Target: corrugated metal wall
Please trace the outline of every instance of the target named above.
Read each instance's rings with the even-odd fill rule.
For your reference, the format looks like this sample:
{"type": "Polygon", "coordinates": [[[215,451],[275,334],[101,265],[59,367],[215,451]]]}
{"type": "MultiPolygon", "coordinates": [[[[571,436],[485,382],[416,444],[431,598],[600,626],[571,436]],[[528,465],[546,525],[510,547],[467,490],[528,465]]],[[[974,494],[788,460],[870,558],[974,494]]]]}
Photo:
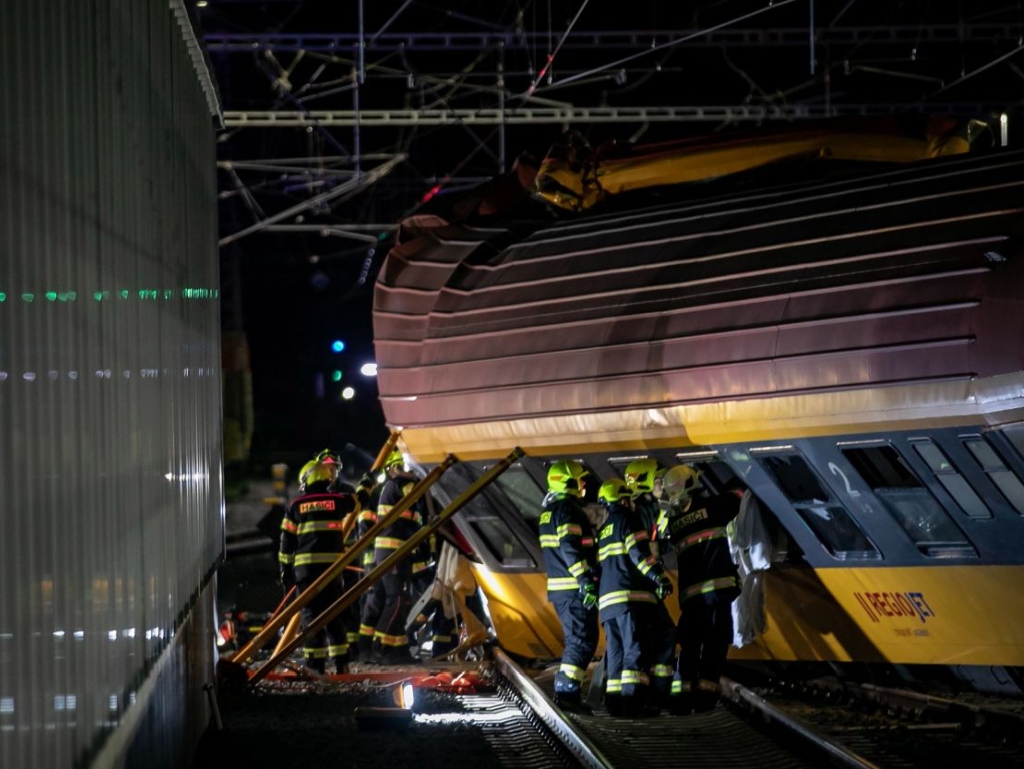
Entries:
{"type": "Polygon", "coordinates": [[[125,763],[133,739],[150,731],[147,714],[164,719],[149,743],[165,742],[165,755],[150,755],[150,765],[181,765],[191,721],[188,700],[209,676],[212,660],[210,583],[223,540],[218,272],[214,137],[208,105],[168,0],[3,0],[0,4],[0,510],[0,765],[6,769],[125,763]]]}

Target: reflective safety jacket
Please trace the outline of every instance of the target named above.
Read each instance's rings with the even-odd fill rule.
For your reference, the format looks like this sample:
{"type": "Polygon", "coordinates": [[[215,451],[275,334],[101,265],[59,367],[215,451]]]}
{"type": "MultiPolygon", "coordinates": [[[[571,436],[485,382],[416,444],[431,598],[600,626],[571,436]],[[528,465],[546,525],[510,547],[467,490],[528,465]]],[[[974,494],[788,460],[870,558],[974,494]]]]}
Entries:
{"type": "Polygon", "coordinates": [[[738,515],[739,499],[732,494],[728,493],[712,498],[693,497],[688,510],[682,511],[676,506],[669,509],[667,528],[668,537],[677,556],[680,606],[689,599],[701,598],[708,603],[733,600],[740,594],[740,584],[736,567],[732,561],[726,527],[738,515]]]}
{"type": "Polygon", "coordinates": [[[294,576],[299,580],[318,574],[340,557],[345,550],[344,533],[346,517],[358,515],[359,503],[354,495],[323,491],[306,494],[295,499],[288,508],[282,522],[278,557],[282,569],[294,569],[294,576]]]}
{"type": "MultiPolygon", "coordinates": [[[[361,539],[373,526],[377,520],[377,514],[375,510],[369,509],[361,509],[358,515],[357,523],[355,528],[356,536],[356,540],[361,539]]],[[[372,569],[374,561],[375,549],[375,545],[372,541],[362,552],[359,557],[359,562],[365,572],[372,569]]]]}
{"type": "MultiPolygon", "coordinates": [[[[360,506],[356,524],[347,544],[352,545],[367,533],[377,521],[377,514],[375,509],[370,506],[373,491],[374,487],[372,477],[368,475],[362,480],[357,488],[356,493],[360,506]]],[[[357,564],[364,572],[372,569],[374,561],[375,546],[372,541],[361,553],[357,564]]]]}
{"type": "Polygon", "coordinates": [[[585,513],[582,501],[577,497],[565,494],[553,495],[540,516],[539,525],[539,537],[547,573],[547,598],[552,601],[574,594],[585,584],[592,584],[597,587],[598,579],[595,536],[585,513]]]}
{"type": "Polygon", "coordinates": [[[664,573],[663,565],[651,553],[648,533],[633,511],[626,507],[617,504],[608,507],[609,515],[599,532],[598,541],[598,559],[600,568],[599,601],[598,605],[602,622],[627,612],[632,604],[655,604],[659,602],[654,590],[664,573]]]}
{"type": "MultiPolygon", "coordinates": [[[[379,532],[375,540],[374,553],[374,566],[379,565],[399,548],[423,526],[422,508],[423,500],[419,499],[411,508],[404,511],[394,523],[379,532]]],[[[377,519],[383,518],[415,485],[417,479],[407,476],[398,476],[387,481],[381,491],[377,509],[377,519]]],[[[410,576],[414,553],[407,558],[403,558],[395,567],[399,575],[410,576]]]]}
{"type": "Polygon", "coordinates": [[[658,500],[649,492],[638,494],[634,499],[634,508],[633,515],[638,525],[645,530],[649,539],[650,549],[656,558],[660,555],[659,548],[659,539],[663,538],[665,521],[658,500]]]}

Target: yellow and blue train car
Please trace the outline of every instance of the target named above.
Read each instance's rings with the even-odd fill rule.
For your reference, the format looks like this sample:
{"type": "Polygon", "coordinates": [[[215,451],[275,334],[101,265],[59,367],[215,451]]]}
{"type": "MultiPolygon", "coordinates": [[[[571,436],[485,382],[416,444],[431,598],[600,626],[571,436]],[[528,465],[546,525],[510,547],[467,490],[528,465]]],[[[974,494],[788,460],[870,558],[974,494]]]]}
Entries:
{"type": "MultiPolygon", "coordinates": [[[[581,459],[599,479],[614,476],[636,457],[697,464],[712,492],[739,481],[759,499],[774,540],[776,560],[763,574],[767,628],[753,643],[732,651],[733,659],[940,665],[992,671],[1012,679],[1024,664],[1024,192],[1024,151],[982,150],[946,135],[899,136],[906,157],[834,156],[825,130],[816,145],[784,157],[766,138],[685,144],[684,151],[602,153],[600,162],[561,152],[553,174],[525,163],[442,212],[408,219],[378,278],[373,313],[380,393],[386,416],[414,460],[428,466],[452,452],[462,461],[439,481],[441,494],[453,496],[515,445],[527,455],[457,517],[459,534],[481,559],[476,569],[500,643],[525,657],[558,656],[562,634],[544,599],[544,575],[536,534],[546,463],[565,456],[581,459]],[[745,150],[752,160],[715,179],[707,153],[745,150]],[[540,200],[592,201],[557,217],[540,200]],[[690,161],[703,170],[697,180],[678,170],[690,161]],[[615,186],[618,172],[647,183],[615,186]]],[[[882,147],[885,138],[873,133],[863,147],[882,147]]]]}

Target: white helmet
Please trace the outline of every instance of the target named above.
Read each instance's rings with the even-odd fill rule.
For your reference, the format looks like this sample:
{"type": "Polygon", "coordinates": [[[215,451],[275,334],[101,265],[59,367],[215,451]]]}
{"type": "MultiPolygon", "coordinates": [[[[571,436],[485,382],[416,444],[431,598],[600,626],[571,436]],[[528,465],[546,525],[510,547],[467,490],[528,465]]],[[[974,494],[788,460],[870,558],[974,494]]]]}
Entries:
{"type": "Polygon", "coordinates": [[[663,492],[670,504],[678,504],[687,500],[699,487],[700,472],[684,463],[670,467],[664,475],[663,492]]]}

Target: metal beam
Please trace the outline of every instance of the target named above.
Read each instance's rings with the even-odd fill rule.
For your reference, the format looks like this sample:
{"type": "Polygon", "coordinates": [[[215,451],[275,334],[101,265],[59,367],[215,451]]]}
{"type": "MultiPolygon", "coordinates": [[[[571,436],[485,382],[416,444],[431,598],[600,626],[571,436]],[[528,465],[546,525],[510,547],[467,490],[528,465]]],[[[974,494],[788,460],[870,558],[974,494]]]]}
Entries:
{"type": "Polygon", "coordinates": [[[223,246],[255,232],[263,230],[272,225],[298,213],[315,207],[346,194],[355,192],[370,186],[388,173],[401,162],[405,160],[406,155],[396,155],[393,159],[382,164],[358,178],[345,181],[335,188],[275,214],[248,227],[220,239],[219,245],[223,246]]]}
{"type": "MultiPolygon", "coordinates": [[[[785,28],[724,28],[709,33],[696,29],[670,30],[575,31],[564,41],[563,48],[579,50],[646,49],[697,35],[685,43],[689,48],[746,47],[806,47],[808,43],[808,27],[785,28]]],[[[991,43],[995,41],[1017,42],[1020,33],[1015,25],[981,23],[960,25],[854,26],[817,29],[815,39],[818,46],[907,46],[908,50],[930,44],[991,43]]],[[[488,48],[523,49],[546,48],[549,42],[547,32],[515,32],[510,30],[454,33],[415,32],[378,34],[366,41],[366,51],[388,52],[400,49],[408,51],[480,51],[488,48]]],[[[209,51],[246,52],[265,48],[351,54],[359,52],[359,33],[212,33],[203,36],[209,51]]]]}
{"type": "Polygon", "coordinates": [[[316,232],[325,237],[332,236],[352,239],[372,244],[377,244],[379,240],[375,236],[348,230],[347,226],[343,225],[288,224],[267,225],[264,230],[274,232],[316,232]]]}
{"type": "Polygon", "coordinates": [[[528,125],[551,124],[753,121],[818,119],[838,116],[891,114],[926,111],[968,117],[999,113],[1005,110],[1005,104],[961,103],[929,103],[924,105],[890,104],[820,104],[650,107],[562,108],[407,110],[333,110],[308,112],[257,110],[224,111],[225,126],[235,128],[290,128],[314,125],[379,127],[436,126],[461,124],[472,125],[528,125]]]}

